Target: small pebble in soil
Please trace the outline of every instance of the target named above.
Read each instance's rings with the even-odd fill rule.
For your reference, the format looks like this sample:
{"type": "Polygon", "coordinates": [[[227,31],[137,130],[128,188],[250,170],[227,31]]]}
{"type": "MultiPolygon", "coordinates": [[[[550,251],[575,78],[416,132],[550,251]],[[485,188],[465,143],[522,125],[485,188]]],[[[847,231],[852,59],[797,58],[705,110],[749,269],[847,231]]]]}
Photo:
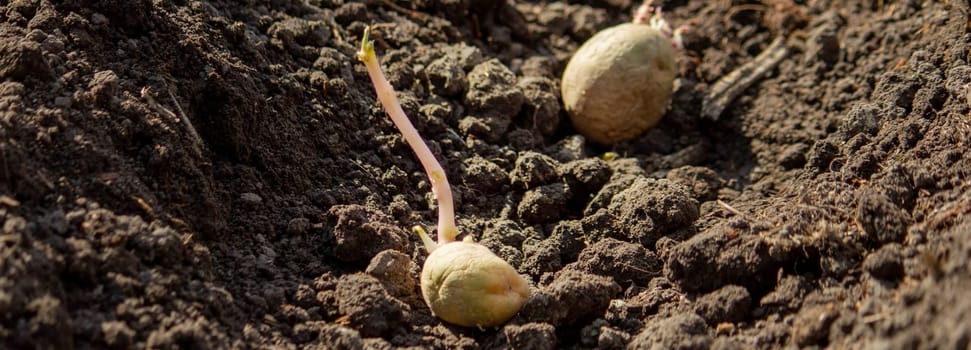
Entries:
{"type": "Polygon", "coordinates": [[[408,296],[414,294],[416,285],[418,266],[412,262],[408,255],[398,251],[392,250],[385,250],[376,255],[371,261],[365,270],[366,273],[378,279],[390,294],[397,297],[408,296]]]}
{"type": "Polygon", "coordinates": [[[240,195],[240,200],[241,200],[246,203],[253,204],[258,204],[262,202],[263,200],[260,196],[254,193],[246,192],[241,194],[240,195]]]}

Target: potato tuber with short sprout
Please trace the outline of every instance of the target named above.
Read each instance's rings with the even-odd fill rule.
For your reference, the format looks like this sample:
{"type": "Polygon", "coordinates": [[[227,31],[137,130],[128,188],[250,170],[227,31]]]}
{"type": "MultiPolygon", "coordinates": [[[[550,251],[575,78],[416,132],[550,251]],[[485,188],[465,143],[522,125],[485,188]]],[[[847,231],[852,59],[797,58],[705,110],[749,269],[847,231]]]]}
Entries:
{"type": "Polygon", "coordinates": [[[462,241],[455,241],[459,233],[455,223],[451,189],[443,169],[403,111],[392,87],[383,74],[374,51],[373,42],[368,40],[370,28],[366,28],[357,58],[364,63],[382,105],[421,163],[431,182],[433,192],[438,202],[438,243],[433,242],[419,226],[415,228],[430,253],[422,268],[420,283],[424,300],[434,314],[445,321],[462,326],[480,328],[498,326],[514,316],[524,304],[530,293],[529,284],[513,267],[483,246],[475,243],[468,237],[462,241]]]}
{"type": "Polygon", "coordinates": [[[420,281],[423,297],[435,315],[453,324],[469,327],[490,327],[500,325],[517,313],[529,295],[529,284],[508,263],[491,252],[488,248],[468,240],[439,245],[427,258],[422,270],[420,281]]]}
{"type": "Polygon", "coordinates": [[[633,23],[622,24],[602,30],[581,45],[566,66],[561,79],[561,93],[564,104],[574,127],[588,139],[597,144],[610,145],[630,140],[656,125],[663,115],[671,98],[676,71],[676,51],[681,47],[680,36],[681,29],[672,32],[666,21],[661,17],[661,10],[648,6],[649,0],[635,12],[633,23]]]}

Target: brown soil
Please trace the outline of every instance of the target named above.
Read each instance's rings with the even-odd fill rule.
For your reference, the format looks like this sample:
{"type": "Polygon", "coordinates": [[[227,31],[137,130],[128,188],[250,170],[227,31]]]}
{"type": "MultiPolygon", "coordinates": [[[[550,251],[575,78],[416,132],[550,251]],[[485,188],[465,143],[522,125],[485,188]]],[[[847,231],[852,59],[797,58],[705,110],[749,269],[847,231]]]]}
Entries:
{"type": "Polygon", "coordinates": [[[971,86],[968,4],[964,1],[668,1],[663,5],[673,23],[691,25],[680,62],[679,88],[661,126],[632,141],[609,149],[586,143],[570,126],[559,101],[558,77],[573,50],[598,30],[630,19],[631,1],[424,0],[351,2],[339,0],[195,1],[10,0],[0,10],[0,348],[464,348],[574,348],[759,349],[789,347],[964,349],[971,341],[971,86]],[[435,223],[434,203],[421,168],[377,103],[362,65],[355,60],[356,43],[367,24],[375,25],[378,52],[410,116],[443,162],[455,187],[460,228],[508,260],[535,284],[532,298],[514,319],[498,329],[466,329],[442,323],[424,305],[414,281],[426,253],[408,227],[435,223]],[[717,79],[749,61],[779,35],[789,36],[790,54],[767,76],[750,87],[715,121],[701,117],[701,101],[717,79]]]}

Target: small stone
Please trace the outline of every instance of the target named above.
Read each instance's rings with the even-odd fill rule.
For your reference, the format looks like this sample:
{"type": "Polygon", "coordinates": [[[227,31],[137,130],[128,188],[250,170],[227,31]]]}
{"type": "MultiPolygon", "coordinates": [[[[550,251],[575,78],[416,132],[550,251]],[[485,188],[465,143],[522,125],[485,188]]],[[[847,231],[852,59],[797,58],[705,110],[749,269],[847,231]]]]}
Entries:
{"type": "Polygon", "coordinates": [[[254,193],[246,192],[247,193],[242,193],[240,196],[240,200],[247,203],[254,204],[258,204],[262,202],[263,200],[260,196],[254,193]]]}
{"type": "Polygon", "coordinates": [[[412,267],[417,271],[417,266],[410,259],[408,255],[394,250],[386,250],[381,252],[372,259],[364,272],[378,279],[389,293],[394,296],[404,296],[411,295],[415,289],[417,277],[412,275],[412,267]]]}

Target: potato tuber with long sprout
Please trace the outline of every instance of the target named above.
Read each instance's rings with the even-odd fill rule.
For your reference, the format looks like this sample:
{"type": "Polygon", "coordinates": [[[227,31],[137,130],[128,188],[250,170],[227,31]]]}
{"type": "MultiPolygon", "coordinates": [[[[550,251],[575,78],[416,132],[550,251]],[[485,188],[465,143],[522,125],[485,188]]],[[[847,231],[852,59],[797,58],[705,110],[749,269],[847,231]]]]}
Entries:
{"type": "Polygon", "coordinates": [[[680,29],[673,31],[663,18],[660,9],[649,6],[651,0],[647,0],[635,13],[633,23],[622,24],[602,30],[586,41],[576,52],[566,66],[561,79],[561,95],[574,128],[596,144],[609,145],[633,139],[659,122],[670,100],[677,68],[675,53],[681,46],[680,29]]]}
{"type": "Polygon", "coordinates": [[[365,64],[379,101],[419,160],[428,176],[438,205],[437,243],[431,240],[419,226],[415,228],[430,254],[426,259],[422,268],[420,284],[424,300],[435,315],[448,322],[461,326],[482,328],[497,326],[505,322],[517,313],[529,296],[529,286],[526,280],[510,265],[483,246],[475,243],[468,236],[462,241],[455,241],[459,233],[455,223],[451,188],[443,169],[404,112],[391,85],[384,76],[373,47],[373,41],[369,41],[370,28],[366,28],[362,40],[361,48],[356,57],[365,64]]]}

